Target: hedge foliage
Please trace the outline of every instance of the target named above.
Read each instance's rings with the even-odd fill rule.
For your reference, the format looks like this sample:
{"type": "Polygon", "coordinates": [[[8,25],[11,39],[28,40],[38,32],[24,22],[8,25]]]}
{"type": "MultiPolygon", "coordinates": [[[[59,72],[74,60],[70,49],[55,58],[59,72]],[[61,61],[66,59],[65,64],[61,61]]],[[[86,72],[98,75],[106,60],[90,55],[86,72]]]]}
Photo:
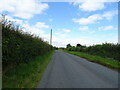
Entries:
{"type": "Polygon", "coordinates": [[[99,44],[91,46],[86,47],[88,46],[83,46],[79,44],[76,45],[76,48],[75,46],[71,46],[69,43],[67,46],[67,50],[72,51],[84,52],[89,54],[103,57],[113,59],[120,61],[120,44],[106,43],[102,43],[104,44],[99,44]]]}
{"type": "Polygon", "coordinates": [[[0,23],[2,26],[2,60],[3,68],[7,67],[9,65],[19,65],[21,63],[27,63],[31,60],[35,58],[37,56],[43,55],[44,54],[54,49],[53,48],[53,47],[46,42],[44,41],[40,38],[34,35],[32,35],[28,33],[26,33],[19,29],[18,28],[17,26],[6,20],[4,20],[2,19],[0,23]]]}

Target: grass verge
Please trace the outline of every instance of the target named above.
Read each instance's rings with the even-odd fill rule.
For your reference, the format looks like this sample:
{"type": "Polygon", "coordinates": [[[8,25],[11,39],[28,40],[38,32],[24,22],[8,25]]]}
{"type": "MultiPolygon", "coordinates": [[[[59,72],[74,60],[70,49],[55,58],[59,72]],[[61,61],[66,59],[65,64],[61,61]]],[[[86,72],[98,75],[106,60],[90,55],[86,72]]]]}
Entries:
{"type": "Polygon", "coordinates": [[[51,59],[52,54],[53,56],[54,51],[52,51],[42,56],[37,57],[35,58],[37,59],[33,60],[27,64],[22,64],[16,67],[9,70],[3,75],[2,80],[3,78],[2,82],[3,84],[2,88],[36,88],[37,84],[38,84],[42,77],[42,75],[51,59]]]}
{"type": "Polygon", "coordinates": [[[116,61],[118,60],[113,60],[106,58],[101,57],[99,56],[95,56],[88,54],[80,52],[68,51],[65,50],[65,52],[75,55],[79,56],[88,60],[89,61],[101,64],[102,65],[106,66],[112,69],[116,70],[120,72],[120,62],[116,61]]]}

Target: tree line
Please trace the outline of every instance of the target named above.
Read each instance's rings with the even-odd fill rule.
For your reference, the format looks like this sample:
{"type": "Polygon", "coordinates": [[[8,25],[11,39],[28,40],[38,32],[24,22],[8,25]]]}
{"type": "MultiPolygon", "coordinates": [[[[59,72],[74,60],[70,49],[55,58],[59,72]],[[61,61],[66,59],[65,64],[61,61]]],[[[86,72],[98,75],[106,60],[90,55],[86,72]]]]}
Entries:
{"type": "Polygon", "coordinates": [[[38,56],[45,54],[51,51],[52,49],[53,51],[53,46],[48,44],[48,42],[46,42],[39,37],[28,33],[27,32],[23,32],[19,27],[18,29],[18,26],[14,24],[10,21],[6,20],[5,21],[3,16],[0,21],[0,25],[2,26],[2,59],[3,69],[6,68],[11,65],[15,66],[20,64],[21,63],[27,63],[32,60],[34,60],[35,57],[38,56]]]}
{"type": "Polygon", "coordinates": [[[66,49],[70,51],[75,51],[87,53],[93,55],[99,56],[111,59],[112,61],[112,59],[120,61],[120,44],[116,43],[118,44],[108,43],[102,43],[104,44],[100,44],[89,46],[88,47],[80,44],[75,45],[77,46],[72,46],[69,44],[67,44],[66,49]]]}

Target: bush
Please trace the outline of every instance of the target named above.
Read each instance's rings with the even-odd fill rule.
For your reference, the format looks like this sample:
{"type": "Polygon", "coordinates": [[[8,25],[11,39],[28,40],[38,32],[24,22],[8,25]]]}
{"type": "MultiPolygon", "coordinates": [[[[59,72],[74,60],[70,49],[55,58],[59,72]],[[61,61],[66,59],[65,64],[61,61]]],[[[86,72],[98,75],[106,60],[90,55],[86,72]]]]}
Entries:
{"type": "Polygon", "coordinates": [[[67,48],[67,50],[72,51],[84,52],[89,54],[103,57],[113,59],[120,61],[120,52],[119,54],[120,48],[120,44],[106,43],[104,43],[102,44],[90,46],[88,47],[80,45],[82,46],[79,45],[79,48],[77,44],[76,47],[72,46],[67,48]]]}
{"type": "Polygon", "coordinates": [[[54,49],[53,48],[53,47],[46,42],[44,41],[40,38],[34,35],[32,35],[28,33],[26,33],[21,30],[16,27],[18,26],[16,26],[9,21],[5,20],[1,20],[0,24],[2,25],[2,59],[3,69],[7,68],[5,67],[12,65],[10,66],[19,65],[21,63],[27,63],[31,60],[37,56],[43,55],[48,52],[54,49]]]}

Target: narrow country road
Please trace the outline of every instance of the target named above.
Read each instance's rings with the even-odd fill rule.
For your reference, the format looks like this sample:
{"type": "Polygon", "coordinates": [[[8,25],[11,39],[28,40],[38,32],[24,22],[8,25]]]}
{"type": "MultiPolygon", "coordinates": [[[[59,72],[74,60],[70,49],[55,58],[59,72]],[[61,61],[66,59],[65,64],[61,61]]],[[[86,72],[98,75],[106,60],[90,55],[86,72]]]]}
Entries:
{"type": "Polygon", "coordinates": [[[52,58],[51,62],[49,63],[45,72],[44,73],[41,81],[37,87],[38,88],[118,88],[118,74],[117,72],[110,69],[101,65],[94,63],[88,61],[84,59],[77,56],[66,53],[62,51],[56,51],[52,58]]]}

